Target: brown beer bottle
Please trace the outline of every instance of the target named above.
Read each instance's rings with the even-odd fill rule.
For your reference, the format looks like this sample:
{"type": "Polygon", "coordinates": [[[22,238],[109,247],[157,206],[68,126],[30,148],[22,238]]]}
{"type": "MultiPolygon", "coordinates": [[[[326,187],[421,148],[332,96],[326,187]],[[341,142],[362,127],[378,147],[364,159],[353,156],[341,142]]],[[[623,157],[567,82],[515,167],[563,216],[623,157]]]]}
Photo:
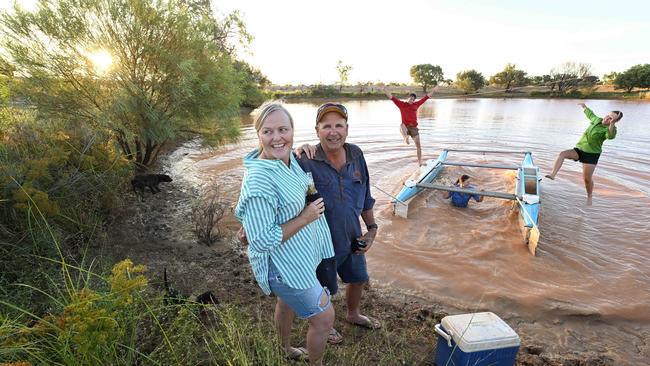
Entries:
{"type": "Polygon", "coordinates": [[[309,179],[308,188],[306,194],[306,204],[313,202],[319,198],[321,198],[320,194],[316,189],[311,172],[306,172],[307,175],[309,179]]]}

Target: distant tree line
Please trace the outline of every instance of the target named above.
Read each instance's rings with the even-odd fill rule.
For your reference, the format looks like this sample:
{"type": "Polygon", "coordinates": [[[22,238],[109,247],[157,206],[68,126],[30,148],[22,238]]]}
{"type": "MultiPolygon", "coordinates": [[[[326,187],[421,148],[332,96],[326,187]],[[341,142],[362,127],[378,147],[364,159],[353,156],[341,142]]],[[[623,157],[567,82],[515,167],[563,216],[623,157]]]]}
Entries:
{"type": "MultiPolygon", "coordinates": [[[[427,64],[420,64],[410,67],[410,75],[414,83],[422,87],[422,91],[426,93],[433,87],[441,84],[445,84],[456,87],[466,93],[473,93],[487,85],[503,88],[505,92],[510,92],[515,88],[527,86],[547,86],[551,92],[568,93],[580,89],[589,89],[602,82],[612,85],[617,89],[624,89],[629,93],[635,88],[650,88],[650,64],[636,65],[621,73],[613,72],[603,76],[603,81],[593,74],[590,64],[586,63],[565,62],[551,69],[548,74],[535,76],[528,76],[526,72],[516,68],[515,64],[510,63],[506,64],[503,70],[487,78],[481,73],[473,69],[458,72],[455,80],[445,79],[443,71],[439,65],[427,64]]],[[[342,61],[338,61],[337,68],[339,75],[338,90],[340,92],[349,79],[349,73],[352,69],[352,65],[343,65],[342,61]]],[[[369,82],[358,82],[359,93],[365,93],[373,83],[369,82]]]]}
{"type": "MultiPolygon", "coordinates": [[[[570,92],[582,88],[591,88],[602,81],[597,76],[593,75],[590,64],[583,63],[566,62],[550,70],[549,74],[538,76],[528,76],[525,71],[517,69],[515,64],[507,63],[503,70],[486,80],[481,73],[475,70],[468,70],[457,73],[456,78],[453,85],[467,93],[472,93],[487,85],[491,85],[502,88],[507,92],[512,91],[513,88],[527,86],[546,86],[559,93],[570,92]]],[[[633,66],[624,72],[607,74],[603,78],[606,83],[614,85],[616,89],[624,89],[629,93],[635,88],[650,89],[650,64],[640,64],[633,66]]],[[[431,85],[436,85],[444,79],[440,66],[426,65],[416,65],[411,68],[411,75],[414,82],[426,88],[431,85]],[[434,78],[425,73],[416,71],[434,68],[439,71],[434,78]]]]}

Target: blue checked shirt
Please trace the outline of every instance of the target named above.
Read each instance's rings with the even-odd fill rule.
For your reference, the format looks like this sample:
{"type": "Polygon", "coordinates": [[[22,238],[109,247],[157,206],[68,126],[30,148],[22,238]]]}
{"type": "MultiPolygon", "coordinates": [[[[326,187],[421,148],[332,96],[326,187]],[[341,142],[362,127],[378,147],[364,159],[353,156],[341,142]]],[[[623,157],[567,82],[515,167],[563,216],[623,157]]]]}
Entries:
{"type": "Polygon", "coordinates": [[[308,178],[291,153],[289,168],[280,160],[258,159],[259,151],[255,149],[244,158],[245,175],[242,184],[239,201],[235,209],[235,216],[244,226],[249,243],[248,255],[256,280],[265,294],[269,295],[271,291],[268,281],[269,259],[275,264],[287,286],[298,289],[308,289],[319,284],[315,272],[318,265],[322,259],[334,256],[334,252],[330,232],[324,214],[317,220],[307,225],[286,241],[282,241],[282,232],[281,225],[298,216],[305,206],[305,199],[308,186],[308,178]]]}

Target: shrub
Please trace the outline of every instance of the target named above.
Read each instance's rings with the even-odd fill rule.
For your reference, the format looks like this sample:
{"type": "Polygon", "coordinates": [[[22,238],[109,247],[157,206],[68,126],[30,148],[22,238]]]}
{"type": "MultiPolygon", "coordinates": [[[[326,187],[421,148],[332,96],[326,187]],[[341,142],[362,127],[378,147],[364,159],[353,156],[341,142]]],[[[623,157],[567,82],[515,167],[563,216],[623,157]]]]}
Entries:
{"type": "MultiPolygon", "coordinates": [[[[119,365],[147,364],[162,365],[195,365],[199,364],[240,365],[286,365],[277,337],[271,336],[273,325],[268,321],[254,322],[240,309],[232,306],[210,307],[189,302],[171,306],[165,306],[162,299],[148,284],[144,266],[135,265],[128,259],[116,264],[107,278],[76,268],[85,275],[69,283],[65,292],[49,294],[51,310],[43,315],[38,315],[0,299],[0,304],[21,311],[23,316],[12,319],[0,314],[0,362],[11,362],[16,364],[119,365]],[[214,319],[214,323],[202,321],[207,318],[214,319]],[[78,288],[73,283],[81,283],[78,288]]],[[[73,267],[63,266],[63,272],[70,274],[73,267]]]]}
{"type": "Polygon", "coordinates": [[[317,84],[317,85],[310,87],[309,94],[313,97],[329,97],[334,96],[338,94],[338,89],[333,86],[329,85],[317,84]]]}
{"type": "Polygon", "coordinates": [[[33,299],[41,296],[28,287],[9,286],[16,282],[29,283],[36,287],[46,287],[55,284],[42,274],[56,274],[58,264],[65,258],[69,260],[81,252],[81,246],[97,239],[101,231],[103,218],[115,203],[126,177],[131,175],[131,168],[115,149],[112,137],[66,121],[40,120],[32,110],[5,107],[0,109],[2,127],[0,150],[0,255],[0,263],[3,269],[0,273],[0,293],[18,300],[24,305],[41,303],[33,299]],[[35,261],[36,258],[49,258],[49,261],[35,261]]]}
{"type": "Polygon", "coordinates": [[[200,241],[208,245],[213,244],[219,237],[220,233],[218,224],[223,218],[226,211],[227,205],[223,200],[221,196],[219,183],[214,182],[203,188],[203,192],[193,205],[192,212],[192,220],[194,224],[194,231],[200,241]]]}
{"type": "Polygon", "coordinates": [[[595,85],[594,87],[583,87],[578,89],[578,91],[581,97],[584,98],[588,98],[595,95],[597,87],[596,89],[595,85]]]}

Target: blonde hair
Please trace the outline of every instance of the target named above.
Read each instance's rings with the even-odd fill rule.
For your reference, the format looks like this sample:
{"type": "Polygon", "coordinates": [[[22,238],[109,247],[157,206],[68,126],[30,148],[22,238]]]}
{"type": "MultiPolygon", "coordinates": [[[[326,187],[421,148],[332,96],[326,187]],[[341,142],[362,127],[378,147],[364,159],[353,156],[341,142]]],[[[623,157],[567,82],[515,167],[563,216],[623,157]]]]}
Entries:
{"type": "MultiPolygon", "coordinates": [[[[291,115],[281,102],[277,101],[269,101],[264,103],[259,107],[253,111],[254,123],[254,128],[258,134],[262,127],[266,118],[272,113],[278,111],[282,111],[289,119],[290,124],[292,129],[294,129],[294,124],[293,119],[291,115]]],[[[258,149],[261,153],[262,149],[262,145],[260,141],[258,145],[258,149]]]]}

